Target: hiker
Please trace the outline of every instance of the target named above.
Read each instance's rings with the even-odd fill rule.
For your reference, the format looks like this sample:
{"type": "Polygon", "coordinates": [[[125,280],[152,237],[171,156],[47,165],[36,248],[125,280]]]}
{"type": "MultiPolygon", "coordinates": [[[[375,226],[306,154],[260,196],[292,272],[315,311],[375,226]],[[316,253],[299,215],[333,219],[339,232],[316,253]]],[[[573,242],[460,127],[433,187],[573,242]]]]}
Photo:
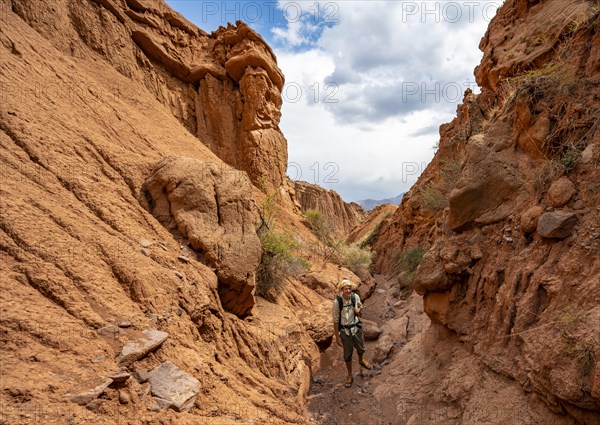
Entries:
{"type": "Polygon", "coordinates": [[[347,370],[347,375],[344,386],[349,387],[353,384],[352,365],[353,349],[356,348],[358,355],[359,365],[367,369],[371,369],[370,364],[362,358],[365,351],[365,345],[362,327],[359,316],[362,308],[362,304],[358,295],[352,291],[357,287],[349,279],[343,279],[338,285],[338,290],[342,295],[337,295],[333,302],[332,314],[334,325],[334,333],[337,345],[342,346],[344,358],[347,370]]]}

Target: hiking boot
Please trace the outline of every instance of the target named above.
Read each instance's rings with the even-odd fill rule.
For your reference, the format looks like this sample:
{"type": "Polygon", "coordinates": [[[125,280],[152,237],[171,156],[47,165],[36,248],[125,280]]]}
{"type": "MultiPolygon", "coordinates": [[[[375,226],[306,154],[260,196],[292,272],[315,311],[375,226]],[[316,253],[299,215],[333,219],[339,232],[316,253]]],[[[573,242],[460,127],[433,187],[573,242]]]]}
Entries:
{"type": "Polygon", "coordinates": [[[368,370],[372,369],[371,368],[371,366],[366,360],[362,359],[359,362],[360,366],[368,370]]]}
{"type": "Polygon", "coordinates": [[[344,385],[347,388],[351,387],[351,386],[353,382],[353,377],[351,375],[347,375],[344,385]]]}

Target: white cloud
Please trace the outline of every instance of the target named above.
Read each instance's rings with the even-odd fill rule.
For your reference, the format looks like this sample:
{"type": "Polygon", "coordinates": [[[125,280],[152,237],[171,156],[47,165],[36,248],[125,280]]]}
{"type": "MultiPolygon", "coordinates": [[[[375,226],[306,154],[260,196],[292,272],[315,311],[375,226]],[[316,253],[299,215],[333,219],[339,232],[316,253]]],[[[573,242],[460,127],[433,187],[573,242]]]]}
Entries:
{"type": "Polygon", "coordinates": [[[294,47],[299,46],[303,44],[308,42],[308,39],[302,35],[303,29],[303,24],[300,22],[296,22],[292,23],[288,23],[287,28],[276,27],[271,29],[272,32],[276,39],[277,40],[287,45],[294,47]]]}
{"type": "MultiPolygon", "coordinates": [[[[380,198],[394,196],[407,190],[433,156],[432,146],[439,140],[435,128],[452,118],[466,88],[474,88],[473,70],[482,56],[477,47],[492,14],[485,3],[492,3],[498,6],[501,2],[483,2],[477,7],[476,2],[435,2],[350,1],[335,3],[336,10],[330,9],[328,17],[339,22],[335,25],[319,25],[309,18],[289,24],[279,36],[284,43],[275,48],[280,66],[286,76],[286,86],[281,127],[288,140],[290,164],[289,175],[336,190],[348,201],[369,198],[380,198]],[[295,50],[303,42],[303,51],[295,50]],[[457,21],[458,11],[463,19],[457,21]]],[[[314,3],[298,1],[305,11],[314,3]]]]}

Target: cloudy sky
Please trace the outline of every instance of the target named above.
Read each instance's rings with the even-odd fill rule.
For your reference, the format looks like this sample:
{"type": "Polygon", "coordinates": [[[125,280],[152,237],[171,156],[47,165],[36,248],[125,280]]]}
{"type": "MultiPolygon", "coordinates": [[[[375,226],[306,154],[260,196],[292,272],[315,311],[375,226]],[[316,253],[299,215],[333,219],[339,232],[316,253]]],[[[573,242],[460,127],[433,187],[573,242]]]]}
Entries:
{"type": "Polygon", "coordinates": [[[438,139],[439,125],[452,119],[465,89],[470,88],[478,92],[472,71],[480,60],[479,42],[502,0],[378,1],[351,0],[335,1],[226,1],[166,0],[170,5],[205,31],[210,32],[227,23],[243,20],[261,34],[274,50],[286,79],[283,96],[281,128],[288,141],[289,159],[288,174],[291,178],[307,181],[336,191],[347,201],[393,197],[408,190],[433,156],[438,139]]]}

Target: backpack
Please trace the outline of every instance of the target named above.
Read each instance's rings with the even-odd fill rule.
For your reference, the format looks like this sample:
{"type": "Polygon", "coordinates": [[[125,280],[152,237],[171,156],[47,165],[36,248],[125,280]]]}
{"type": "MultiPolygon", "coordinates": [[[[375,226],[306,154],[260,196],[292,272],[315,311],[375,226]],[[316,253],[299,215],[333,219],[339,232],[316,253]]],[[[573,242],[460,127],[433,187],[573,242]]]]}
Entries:
{"type": "MultiPolygon", "coordinates": [[[[339,316],[338,319],[338,325],[340,328],[344,327],[349,328],[356,326],[360,328],[362,328],[361,321],[360,323],[360,318],[357,314],[358,321],[351,325],[342,326],[341,323],[341,317],[343,306],[343,300],[342,296],[338,295],[336,295],[336,299],[338,303],[339,316]]],[[[353,308],[356,307],[356,295],[353,291],[351,294],[351,301],[353,308]]]]}

